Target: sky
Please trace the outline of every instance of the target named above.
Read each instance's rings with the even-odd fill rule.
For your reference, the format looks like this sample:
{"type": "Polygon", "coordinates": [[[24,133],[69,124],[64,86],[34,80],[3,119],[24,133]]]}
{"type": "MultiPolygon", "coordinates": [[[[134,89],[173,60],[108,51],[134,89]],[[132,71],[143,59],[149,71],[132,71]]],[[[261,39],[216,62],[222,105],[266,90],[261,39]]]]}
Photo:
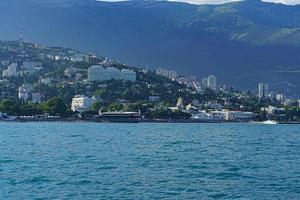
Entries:
{"type": "MultiPolygon", "coordinates": [[[[217,4],[231,2],[236,1],[240,1],[238,0],[168,0],[171,1],[184,2],[196,4],[217,4]]],[[[287,4],[291,5],[300,4],[300,0],[262,0],[268,2],[280,3],[287,4]]],[[[104,0],[107,1],[121,1],[119,0],[104,0]]]]}

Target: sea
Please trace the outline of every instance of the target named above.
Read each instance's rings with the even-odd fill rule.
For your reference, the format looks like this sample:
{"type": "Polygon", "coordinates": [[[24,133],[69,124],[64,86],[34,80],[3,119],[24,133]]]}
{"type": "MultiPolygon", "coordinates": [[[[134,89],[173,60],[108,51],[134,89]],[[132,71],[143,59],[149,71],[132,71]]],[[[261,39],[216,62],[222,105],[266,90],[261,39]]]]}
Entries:
{"type": "Polygon", "coordinates": [[[71,122],[49,122],[15,123],[0,123],[0,200],[43,199],[70,199],[74,200],[105,199],[131,199],[135,200],[158,199],[263,199],[300,199],[300,125],[271,125],[234,123],[230,124],[141,124],[123,124],[71,122]]]}

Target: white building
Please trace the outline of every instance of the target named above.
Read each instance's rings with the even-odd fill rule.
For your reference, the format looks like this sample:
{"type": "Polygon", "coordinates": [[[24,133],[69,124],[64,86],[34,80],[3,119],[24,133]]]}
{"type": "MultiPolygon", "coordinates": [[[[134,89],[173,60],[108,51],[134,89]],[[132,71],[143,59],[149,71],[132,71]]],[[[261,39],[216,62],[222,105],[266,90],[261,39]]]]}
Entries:
{"type": "Polygon", "coordinates": [[[278,108],[273,106],[269,106],[267,107],[263,107],[262,106],[261,111],[267,112],[265,113],[270,114],[282,113],[286,110],[283,108],[278,108]]]}
{"type": "Polygon", "coordinates": [[[255,114],[251,112],[236,111],[232,111],[224,110],[226,111],[222,111],[224,115],[224,119],[228,121],[247,121],[252,120],[255,116],[255,114]]]}
{"type": "Polygon", "coordinates": [[[218,110],[222,110],[223,109],[223,105],[217,102],[210,102],[212,101],[205,103],[205,107],[209,108],[207,109],[218,110]]]}
{"type": "Polygon", "coordinates": [[[40,84],[46,84],[46,85],[51,83],[51,79],[48,77],[43,77],[45,78],[40,78],[39,81],[40,84]]]}
{"type": "Polygon", "coordinates": [[[172,80],[176,80],[176,79],[178,76],[177,72],[173,71],[174,70],[170,70],[159,68],[156,70],[156,73],[157,75],[165,77],[172,80]]]}
{"type": "Polygon", "coordinates": [[[91,81],[104,81],[114,79],[119,80],[136,81],[136,72],[132,70],[124,69],[120,70],[112,67],[104,68],[103,67],[98,65],[93,65],[95,66],[91,66],[88,70],[88,80],[91,81]]]}
{"type": "Polygon", "coordinates": [[[197,113],[192,115],[191,119],[198,120],[208,121],[212,121],[214,120],[214,116],[213,113],[208,113],[205,111],[201,111],[197,113]]]}
{"type": "Polygon", "coordinates": [[[87,111],[91,109],[93,104],[97,101],[96,100],[94,97],[92,98],[87,97],[83,95],[77,95],[73,97],[72,101],[71,110],[75,112],[75,111],[82,112],[87,111]]]}
{"type": "Polygon", "coordinates": [[[18,65],[17,63],[13,63],[9,65],[7,70],[4,70],[3,73],[3,77],[11,77],[16,76],[18,75],[17,70],[18,65]]]}
{"type": "Polygon", "coordinates": [[[212,75],[210,75],[207,79],[207,84],[208,88],[215,90],[217,89],[217,80],[216,76],[212,75]]]}
{"type": "Polygon", "coordinates": [[[77,53],[71,57],[70,60],[73,62],[81,62],[85,60],[85,55],[83,54],[77,53]]]}
{"type": "Polygon", "coordinates": [[[31,97],[32,89],[33,91],[33,86],[30,84],[23,84],[20,88],[19,86],[18,93],[18,97],[19,99],[27,102],[31,97]]]}

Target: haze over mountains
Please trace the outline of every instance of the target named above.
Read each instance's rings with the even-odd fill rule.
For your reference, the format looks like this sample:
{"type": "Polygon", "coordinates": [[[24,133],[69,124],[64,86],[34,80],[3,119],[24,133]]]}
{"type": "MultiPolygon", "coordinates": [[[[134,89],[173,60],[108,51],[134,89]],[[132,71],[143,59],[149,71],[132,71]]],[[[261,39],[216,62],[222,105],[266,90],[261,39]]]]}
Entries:
{"type": "Polygon", "coordinates": [[[1,27],[0,40],[14,40],[18,38],[20,28],[23,29],[25,39],[43,44],[61,46],[74,48],[88,52],[93,52],[120,60],[129,64],[154,68],[161,66],[167,68],[173,69],[185,75],[194,75],[200,77],[215,74],[224,82],[242,88],[255,88],[258,82],[265,81],[270,82],[270,87],[282,92],[291,91],[300,93],[300,6],[291,6],[280,4],[268,3],[257,0],[250,0],[219,5],[198,5],[161,1],[137,1],[110,3],[92,0],[1,0],[0,5],[0,19],[1,27]]]}

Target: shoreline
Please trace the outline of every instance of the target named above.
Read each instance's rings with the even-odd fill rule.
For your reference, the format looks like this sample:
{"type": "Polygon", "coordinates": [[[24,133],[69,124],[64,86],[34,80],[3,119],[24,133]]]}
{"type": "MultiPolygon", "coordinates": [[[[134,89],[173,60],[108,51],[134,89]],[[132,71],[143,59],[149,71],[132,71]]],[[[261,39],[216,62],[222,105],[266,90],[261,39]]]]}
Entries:
{"type": "MultiPolygon", "coordinates": [[[[175,123],[182,124],[231,124],[236,123],[257,124],[259,124],[254,121],[220,121],[214,120],[216,121],[200,120],[178,120],[156,119],[115,119],[111,120],[97,119],[83,119],[63,118],[58,118],[54,119],[22,119],[4,120],[0,120],[0,123],[20,123],[41,122],[68,122],[73,123],[71,122],[92,123],[104,123],[102,124],[109,123],[113,124],[123,123],[132,124],[136,123],[148,124],[146,123],[152,124],[150,123],[165,124],[177,124],[175,123]]],[[[300,124],[300,122],[294,121],[296,122],[278,122],[279,125],[289,124],[290,125],[296,125],[300,124]]]]}

